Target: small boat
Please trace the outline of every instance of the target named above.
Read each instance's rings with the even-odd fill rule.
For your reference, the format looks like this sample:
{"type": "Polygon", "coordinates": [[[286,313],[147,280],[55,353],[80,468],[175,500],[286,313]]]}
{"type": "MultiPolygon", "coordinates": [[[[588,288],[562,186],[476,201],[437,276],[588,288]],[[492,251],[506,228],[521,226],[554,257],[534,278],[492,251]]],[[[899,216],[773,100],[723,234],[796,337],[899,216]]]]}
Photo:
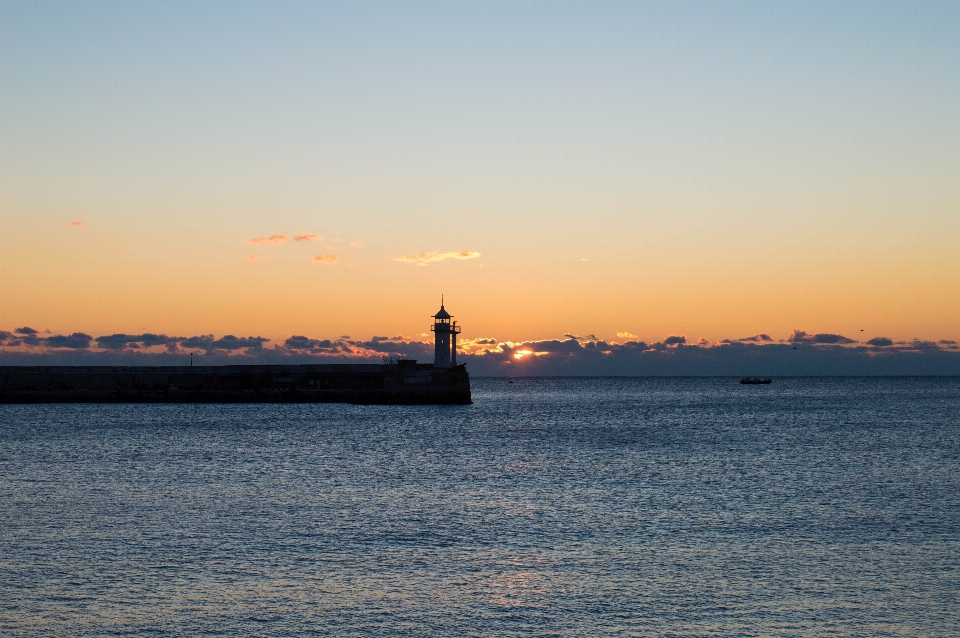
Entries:
{"type": "Polygon", "coordinates": [[[740,379],[740,384],[769,384],[773,381],[771,378],[745,377],[740,379]]]}

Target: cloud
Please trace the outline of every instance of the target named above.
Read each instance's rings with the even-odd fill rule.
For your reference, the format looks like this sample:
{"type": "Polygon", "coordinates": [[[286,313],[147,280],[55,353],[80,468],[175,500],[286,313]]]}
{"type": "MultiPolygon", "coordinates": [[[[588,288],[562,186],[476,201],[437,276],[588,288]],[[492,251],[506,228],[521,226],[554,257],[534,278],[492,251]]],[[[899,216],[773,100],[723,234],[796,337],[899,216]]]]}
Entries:
{"type": "Polygon", "coordinates": [[[189,349],[201,349],[211,352],[217,350],[234,351],[244,349],[260,350],[263,344],[271,340],[261,337],[245,337],[241,338],[233,335],[227,335],[217,340],[213,335],[200,335],[187,338],[176,338],[175,340],[182,348],[189,349]]]}
{"type": "Polygon", "coordinates": [[[244,261],[251,262],[267,262],[272,261],[272,257],[268,256],[264,256],[251,254],[244,256],[244,261]]]}
{"type": "Polygon", "coordinates": [[[15,346],[20,345],[21,341],[19,337],[13,333],[6,331],[0,331],[0,345],[15,346]]]}
{"type": "Polygon", "coordinates": [[[295,335],[286,339],[283,343],[284,348],[299,350],[309,350],[317,348],[331,348],[335,343],[327,339],[321,340],[315,339],[311,339],[305,336],[295,335]]]}
{"type": "Polygon", "coordinates": [[[270,236],[264,236],[253,238],[248,241],[249,244],[280,245],[290,241],[292,238],[284,233],[282,234],[277,234],[270,236]]]}
{"type": "Polygon", "coordinates": [[[340,254],[321,254],[314,256],[311,260],[312,262],[323,263],[336,263],[339,259],[340,254]]]}
{"type": "Polygon", "coordinates": [[[74,228],[80,228],[85,226],[84,222],[80,221],[74,221],[68,224],[67,223],[67,227],[74,228]]]}
{"type": "Polygon", "coordinates": [[[430,252],[414,253],[399,257],[394,258],[395,261],[420,265],[428,265],[429,263],[441,261],[449,259],[465,260],[479,257],[481,253],[464,250],[459,252],[448,252],[444,253],[436,252],[430,252]]]}
{"type": "Polygon", "coordinates": [[[322,235],[314,233],[306,233],[302,232],[292,237],[285,233],[258,237],[248,240],[248,244],[255,244],[272,246],[281,245],[291,241],[299,242],[310,241],[318,241],[323,239],[322,235]]]}
{"type": "Polygon", "coordinates": [[[252,348],[253,349],[260,349],[264,343],[270,340],[262,337],[249,337],[239,338],[232,335],[227,335],[217,340],[213,341],[211,345],[214,349],[229,350],[235,350],[252,348]]]}
{"type": "Polygon", "coordinates": [[[19,328],[15,329],[15,333],[22,335],[33,335],[38,334],[38,331],[28,326],[26,326],[19,328]]]}
{"type": "Polygon", "coordinates": [[[143,348],[148,348],[158,346],[165,346],[169,349],[178,345],[182,339],[165,335],[160,335],[148,333],[137,335],[130,335],[120,333],[111,335],[97,337],[95,340],[97,347],[109,350],[119,350],[130,349],[137,350],[143,348]]]}
{"type": "Polygon", "coordinates": [[[365,245],[365,243],[361,241],[351,241],[349,245],[356,248],[363,248],[365,245]]]}
{"type": "Polygon", "coordinates": [[[57,335],[42,339],[45,345],[52,348],[81,349],[85,349],[89,347],[93,339],[90,335],[84,333],[76,332],[70,335],[57,335]]]}
{"type": "Polygon", "coordinates": [[[773,340],[768,334],[764,333],[759,333],[751,336],[738,339],[737,341],[744,342],[772,342],[773,340]]]}
{"type": "Polygon", "coordinates": [[[636,340],[640,338],[636,335],[629,332],[618,332],[617,337],[625,339],[636,340]]]}
{"type": "Polygon", "coordinates": [[[866,341],[867,345],[878,347],[888,347],[893,345],[893,341],[891,339],[884,337],[876,337],[866,341]]]}
{"type": "Polygon", "coordinates": [[[814,335],[810,335],[803,331],[795,329],[788,339],[789,343],[820,344],[827,344],[831,345],[850,344],[856,343],[853,339],[840,335],[828,333],[819,333],[814,335]]]}
{"type": "MultiPolygon", "coordinates": [[[[799,375],[960,375],[960,348],[951,340],[897,342],[881,346],[885,337],[875,337],[876,344],[818,343],[817,347],[796,348],[792,342],[725,340],[713,346],[701,340],[691,345],[683,335],[672,335],[659,344],[631,341],[620,344],[570,338],[518,342],[502,341],[489,337],[460,340],[459,359],[467,364],[472,376],[742,376],[747,374],[776,377],[799,375]]],[[[296,334],[267,348],[267,338],[205,335],[176,337],[159,334],[114,334],[93,338],[84,333],[43,337],[35,332],[0,331],[0,351],[4,365],[183,365],[186,351],[203,352],[205,364],[259,363],[381,362],[384,355],[429,362],[433,360],[433,343],[431,338],[375,335],[368,340],[352,340],[346,335],[336,339],[319,339],[296,334]]],[[[799,343],[811,343],[817,336],[803,334],[799,343]]]]}

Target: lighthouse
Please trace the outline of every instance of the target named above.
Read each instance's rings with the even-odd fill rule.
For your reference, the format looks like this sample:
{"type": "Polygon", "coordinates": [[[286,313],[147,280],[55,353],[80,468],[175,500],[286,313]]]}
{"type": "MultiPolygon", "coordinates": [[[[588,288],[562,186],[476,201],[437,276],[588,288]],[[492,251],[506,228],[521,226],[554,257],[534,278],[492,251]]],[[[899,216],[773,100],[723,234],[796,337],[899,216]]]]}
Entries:
{"type": "Polygon", "coordinates": [[[440,310],[434,316],[435,321],[431,329],[435,334],[435,355],[434,368],[449,368],[457,365],[456,358],[456,337],[461,328],[455,322],[451,322],[452,316],[445,310],[442,299],[440,310]]]}

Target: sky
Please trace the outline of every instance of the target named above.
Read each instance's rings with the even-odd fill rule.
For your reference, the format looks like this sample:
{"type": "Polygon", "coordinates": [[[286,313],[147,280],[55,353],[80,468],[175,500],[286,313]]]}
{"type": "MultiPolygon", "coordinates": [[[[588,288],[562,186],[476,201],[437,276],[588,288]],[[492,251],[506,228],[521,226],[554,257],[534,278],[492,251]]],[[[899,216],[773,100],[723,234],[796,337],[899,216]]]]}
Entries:
{"type": "Polygon", "coordinates": [[[960,17],[960,2],[889,2],[6,2],[0,3],[0,329],[12,344],[20,327],[45,335],[253,336],[279,345],[289,338],[370,340],[375,335],[425,341],[442,295],[468,340],[519,343],[561,341],[664,344],[670,335],[710,345],[761,334],[788,345],[799,332],[843,336],[859,349],[877,337],[904,344],[960,340],[960,17]]]}

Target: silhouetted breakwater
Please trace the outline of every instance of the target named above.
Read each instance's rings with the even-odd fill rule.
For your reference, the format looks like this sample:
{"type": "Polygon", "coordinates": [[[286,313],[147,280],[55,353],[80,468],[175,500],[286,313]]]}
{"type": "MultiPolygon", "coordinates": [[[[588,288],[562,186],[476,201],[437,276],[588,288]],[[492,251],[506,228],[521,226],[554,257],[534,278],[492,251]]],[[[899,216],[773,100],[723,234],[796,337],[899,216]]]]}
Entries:
{"type": "Polygon", "coordinates": [[[436,369],[432,365],[403,360],[387,364],[250,365],[204,366],[0,366],[0,403],[185,402],[307,403],[318,402],[342,402],[366,404],[471,404],[469,377],[464,365],[436,369]]]}

